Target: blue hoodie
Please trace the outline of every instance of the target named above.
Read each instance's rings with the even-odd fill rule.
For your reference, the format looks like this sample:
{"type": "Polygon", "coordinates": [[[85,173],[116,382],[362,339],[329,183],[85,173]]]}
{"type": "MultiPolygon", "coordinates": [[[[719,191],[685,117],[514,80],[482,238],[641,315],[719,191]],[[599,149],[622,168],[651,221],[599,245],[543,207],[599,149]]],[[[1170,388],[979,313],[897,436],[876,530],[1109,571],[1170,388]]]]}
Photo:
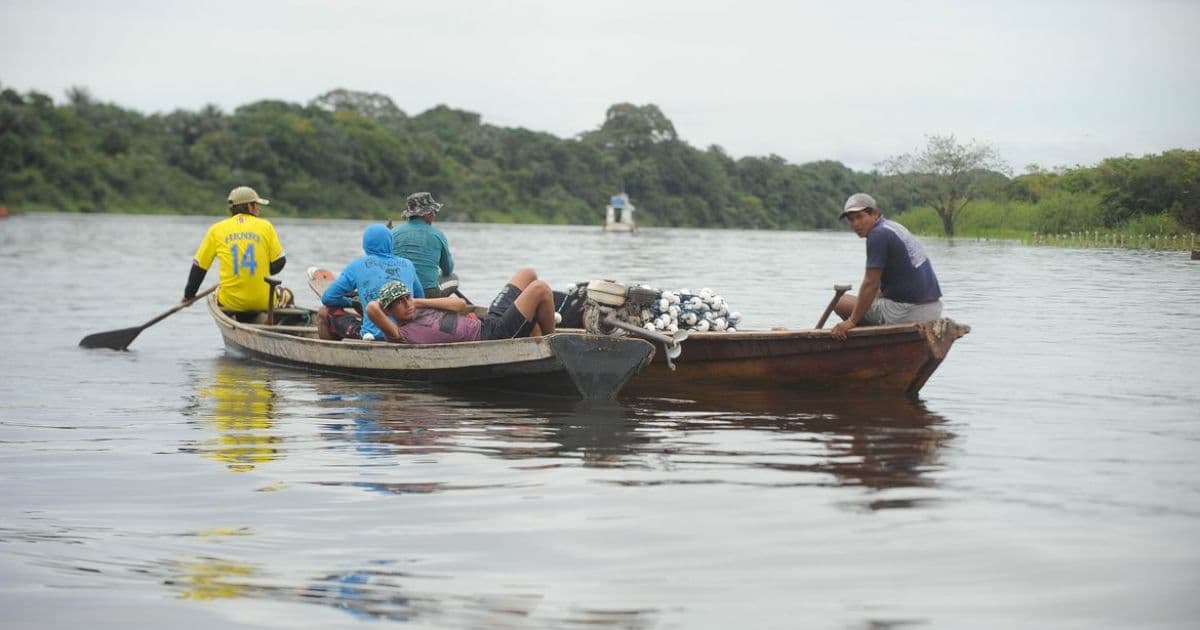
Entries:
{"type": "MultiPolygon", "coordinates": [[[[346,295],[356,289],[363,306],[378,298],[380,288],[388,281],[399,280],[409,287],[414,297],[423,298],[425,294],[416,274],[415,268],[409,260],[392,254],[392,235],[390,230],[382,224],[373,224],[366,228],[363,235],[363,249],[366,255],[351,262],[323,294],[321,301],[326,307],[355,307],[355,302],[346,295]]],[[[371,333],[376,339],[382,340],[384,336],[377,326],[364,316],[361,327],[361,334],[371,333]]]]}

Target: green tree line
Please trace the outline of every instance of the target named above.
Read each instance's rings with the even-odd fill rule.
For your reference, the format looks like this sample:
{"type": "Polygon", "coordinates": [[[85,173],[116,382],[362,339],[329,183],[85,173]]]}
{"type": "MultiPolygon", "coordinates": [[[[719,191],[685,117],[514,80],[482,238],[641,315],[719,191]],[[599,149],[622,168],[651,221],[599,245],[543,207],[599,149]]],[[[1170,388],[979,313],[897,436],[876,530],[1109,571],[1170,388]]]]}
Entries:
{"type": "Polygon", "coordinates": [[[900,212],[899,220],[914,231],[931,234],[1013,237],[1024,238],[1033,235],[1086,233],[1169,236],[1200,232],[1200,151],[1176,149],[1137,158],[1129,156],[1105,159],[1093,167],[1047,170],[1031,163],[1022,176],[1007,177],[1007,166],[993,147],[982,143],[960,144],[951,136],[932,136],[923,151],[886,159],[878,187],[892,210],[900,212]]]}
{"type": "Polygon", "coordinates": [[[85,89],[72,89],[60,105],[44,94],[0,90],[0,202],[19,209],[89,212],[212,213],[221,209],[226,191],[246,183],[273,201],[272,214],[313,217],[390,218],[398,215],[409,192],[430,191],[446,205],[442,216],[448,220],[596,225],[610,196],[624,189],[642,210],[637,217],[642,225],[736,227],[779,229],[835,227],[836,209],[847,195],[867,185],[872,178],[831,161],[794,165],[777,156],[733,158],[716,145],[700,151],[679,138],[670,122],[655,105],[613,104],[599,128],[568,139],[535,131],[482,124],[479,114],[440,106],[410,117],[384,95],[334,90],[303,105],[278,101],[256,101],[227,114],[215,107],[147,115],[94,99],[85,89]]]}
{"type": "MultiPolygon", "coordinates": [[[[624,189],[638,207],[641,225],[786,229],[838,228],[837,211],[849,193],[871,191],[889,214],[903,213],[919,231],[942,234],[948,224],[936,207],[935,183],[948,181],[946,172],[893,169],[859,173],[834,160],[792,165],[779,156],[733,158],[717,145],[699,149],[686,143],[656,105],[620,103],[610,106],[598,127],[564,139],[548,133],[484,124],[479,114],[442,106],[409,116],[384,95],[336,89],[302,104],[272,100],[258,101],[225,113],[215,106],[148,115],[93,98],[85,88],[73,88],[62,103],[35,91],[0,90],[0,204],[15,209],[65,211],[211,214],[222,210],[227,190],[246,183],[273,200],[273,215],[314,217],[397,218],[409,192],[429,191],[446,204],[442,217],[446,220],[597,225],[609,196],[624,189]]],[[[963,194],[954,211],[960,234],[1070,231],[1135,224],[1162,230],[1200,229],[1200,151],[1176,150],[1153,156],[1111,158],[1094,167],[1052,170],[1034,168],[1011,178],[986,161],[977,168],[951,174],[963,194]]]]}

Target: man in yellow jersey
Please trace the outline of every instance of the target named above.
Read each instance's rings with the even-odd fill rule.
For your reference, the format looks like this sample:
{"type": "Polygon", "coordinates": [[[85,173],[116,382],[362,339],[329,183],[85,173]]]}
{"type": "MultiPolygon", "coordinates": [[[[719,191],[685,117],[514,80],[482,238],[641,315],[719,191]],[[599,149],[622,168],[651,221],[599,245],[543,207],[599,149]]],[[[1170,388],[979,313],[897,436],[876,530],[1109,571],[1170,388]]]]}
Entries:
{"type": "Polygon", "coordinates": [[[217,294],[219,304],[228,311],[241,312],[264,311],[268,309],[271,292],[265,278],[278,273],[284,268],[286,261],[284,250],[271,223],[259,217],[260,207],[269,204],[268,200],[260,198],[254,189],[241,185],[230,192],[228,202],[231,216],[214,224],[209,228],[196,252],[184,292],[184,301],[193,299],[214,259],[220,259],[220,284],[217,294]]]}

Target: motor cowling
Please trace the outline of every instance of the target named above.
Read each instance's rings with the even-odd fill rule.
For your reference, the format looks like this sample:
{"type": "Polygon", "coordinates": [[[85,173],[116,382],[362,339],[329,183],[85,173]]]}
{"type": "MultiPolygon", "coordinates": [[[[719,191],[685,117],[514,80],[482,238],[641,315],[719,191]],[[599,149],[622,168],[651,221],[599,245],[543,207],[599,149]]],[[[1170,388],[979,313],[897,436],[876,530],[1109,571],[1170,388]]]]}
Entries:
{"type": "Polygon", "coordinates": [[[644,325],[642,314],[644,309],[654,302],[660,296],[658,291],[642,287],[631,287],[609,280],[594,280],[588,283],[586,291],[586,299],[583,310],[583,326],[590,333],[617,336],[627,335],[627,331],[607,324],[603,321],[615,312],[618,319],[626,323],[639,326],[644,325]]]}

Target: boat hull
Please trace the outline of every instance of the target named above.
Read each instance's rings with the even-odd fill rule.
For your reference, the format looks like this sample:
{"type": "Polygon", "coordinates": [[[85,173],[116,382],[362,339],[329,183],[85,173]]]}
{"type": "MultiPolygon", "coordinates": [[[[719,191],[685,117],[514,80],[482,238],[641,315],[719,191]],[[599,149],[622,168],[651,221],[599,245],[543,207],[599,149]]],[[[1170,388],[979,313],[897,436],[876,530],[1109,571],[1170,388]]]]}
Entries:
{"type": "Polygon", "coordinates": [[[565,332],[536,338],[426,345],[414,345],[356,341],[330,341],[318,339],[313,326],[268,326],[240,323],[229,317],[210,299],[209,310],[221,333],[228,352],[233,356],[270,364],[302,368],[325,373],[385,380],[423,382],[508,390],[543,395],[599,400],[613,399],[636,373],[648,364],[653,354],[653,346],[642,340],[565,332]]]}
{"type": "Polygon", "coordinates": [[[717,333],[693,333],[681,344],[682,352],[673,371],[667,366],[661,347],[650,365],[638,375],[626,390],[629,394],[692,397],[732,388],[810,391],[867,390],[875,394],[894,394],[914,398],[944,359],[955,340],[968,333],[970,328],[947,318],[928,322],[855,328],[844,341],[834,338],[829,330],[805,330],[717,333]]]}

